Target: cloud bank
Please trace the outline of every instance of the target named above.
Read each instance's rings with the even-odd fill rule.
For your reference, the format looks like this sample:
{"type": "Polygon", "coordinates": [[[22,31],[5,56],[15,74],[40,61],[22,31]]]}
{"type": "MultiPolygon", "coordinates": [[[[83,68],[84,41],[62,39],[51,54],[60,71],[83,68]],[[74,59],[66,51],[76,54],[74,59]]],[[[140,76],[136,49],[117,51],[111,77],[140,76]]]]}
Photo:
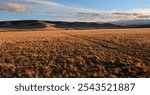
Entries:
{"type": "Polygon", "coordinates": [[[0,1],[0,11],[6,11],[13,12],[30,14],[37,15],[45,16],[49,16],[49,18],[54,18],[59,20],[72,21],[76,21],[93,22],[113,22],[120,21],[137,20],[150,20],[150,9],[137,9],[127,10],[123,12],[116,10],[105,11],[101,10],[95,10],[83,8],[78,8],[61,4],[60,4],[53,2],[45,0],[6,0],[2,0],[2,4],[0,1]]]}
{"type": "Polygon", "coordinates": [[[26,12],[26,7],[24,5],[16,3],[8,2],[9,3],[1,4],[0,5],[0,10],[2,11],[6,11],[15,12],[22,13],[26,12]]]}

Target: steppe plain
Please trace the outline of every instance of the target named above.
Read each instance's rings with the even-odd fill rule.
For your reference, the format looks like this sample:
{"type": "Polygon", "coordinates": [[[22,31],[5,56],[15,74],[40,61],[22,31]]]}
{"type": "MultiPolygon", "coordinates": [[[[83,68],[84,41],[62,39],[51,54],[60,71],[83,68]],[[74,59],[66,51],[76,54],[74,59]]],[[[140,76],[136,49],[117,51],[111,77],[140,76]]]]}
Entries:
{"type": "Polygon", "coordinates": [[[124,78],[132,77],[130,78],[143,77],[150,77],[150,28],[142,28],[108,29],[83,29],[85,30],[69,29],[69,30],[58,28],[60,29],[56,29],[50,25],[43,29],[0,29],[0,77],[13,78],[17,77],[18,78],[24,78],[22,77],[29,78],[114,78],[119,77],[124,78]]]}

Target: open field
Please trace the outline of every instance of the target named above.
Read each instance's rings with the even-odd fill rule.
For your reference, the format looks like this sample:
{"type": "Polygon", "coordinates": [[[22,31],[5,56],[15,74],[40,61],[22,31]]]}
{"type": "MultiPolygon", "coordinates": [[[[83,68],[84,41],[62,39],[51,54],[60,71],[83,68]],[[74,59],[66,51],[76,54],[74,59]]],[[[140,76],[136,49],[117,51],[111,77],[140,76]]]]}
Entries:
{"type": "Polygon", "coordinates": [[[48,77],[85,77],[83,78],[90,77],[123,77],[150,77],[150,28],[135,28],[133,29],[108,29],[86,30],[50,30],[52,31],[44,30],[35,30],[37,31],[29,30],[12,30],[0,29],[0,77],[41,77],[39,78],[48,77]]]}

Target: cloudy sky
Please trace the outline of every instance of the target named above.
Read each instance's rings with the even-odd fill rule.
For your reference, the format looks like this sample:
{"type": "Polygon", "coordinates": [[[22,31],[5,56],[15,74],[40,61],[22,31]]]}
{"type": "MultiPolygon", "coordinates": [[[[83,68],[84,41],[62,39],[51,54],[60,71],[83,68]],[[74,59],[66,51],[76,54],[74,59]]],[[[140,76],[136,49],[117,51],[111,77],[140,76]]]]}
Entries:
{"type": "Polygon", "coordinates": [[[0,0],[0,20],[10,20],[31,19],[47,20],[68,21],[77,21],[96,22],[110,22],[121,21],[140,20],[150,20],[150,0],[0,0]]]}

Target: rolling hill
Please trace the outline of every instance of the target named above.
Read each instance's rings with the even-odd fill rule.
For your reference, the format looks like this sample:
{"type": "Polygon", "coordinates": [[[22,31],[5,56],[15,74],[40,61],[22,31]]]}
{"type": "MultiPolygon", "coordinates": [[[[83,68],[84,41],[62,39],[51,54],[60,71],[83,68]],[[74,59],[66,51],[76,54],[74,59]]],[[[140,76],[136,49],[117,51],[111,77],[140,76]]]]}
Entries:
{"type": "Polygon", "coordinates": [[[20,20],[16,21],[1,21],[0,24],[0,28],[4,28],[19,29],[38,29],[45,28],[49,26],[49,29],[61,29],[59,28],[64,29],[98,29],[111,28],[109,29],[116,28],[149,28],[150,26],[149,24],[143,25],[145,24],[141,25],[128,25],[118,24],[106,23],[102,23],[86,22],[71,22],[55,21],[47,21],[31,20],[20,20]]]}

